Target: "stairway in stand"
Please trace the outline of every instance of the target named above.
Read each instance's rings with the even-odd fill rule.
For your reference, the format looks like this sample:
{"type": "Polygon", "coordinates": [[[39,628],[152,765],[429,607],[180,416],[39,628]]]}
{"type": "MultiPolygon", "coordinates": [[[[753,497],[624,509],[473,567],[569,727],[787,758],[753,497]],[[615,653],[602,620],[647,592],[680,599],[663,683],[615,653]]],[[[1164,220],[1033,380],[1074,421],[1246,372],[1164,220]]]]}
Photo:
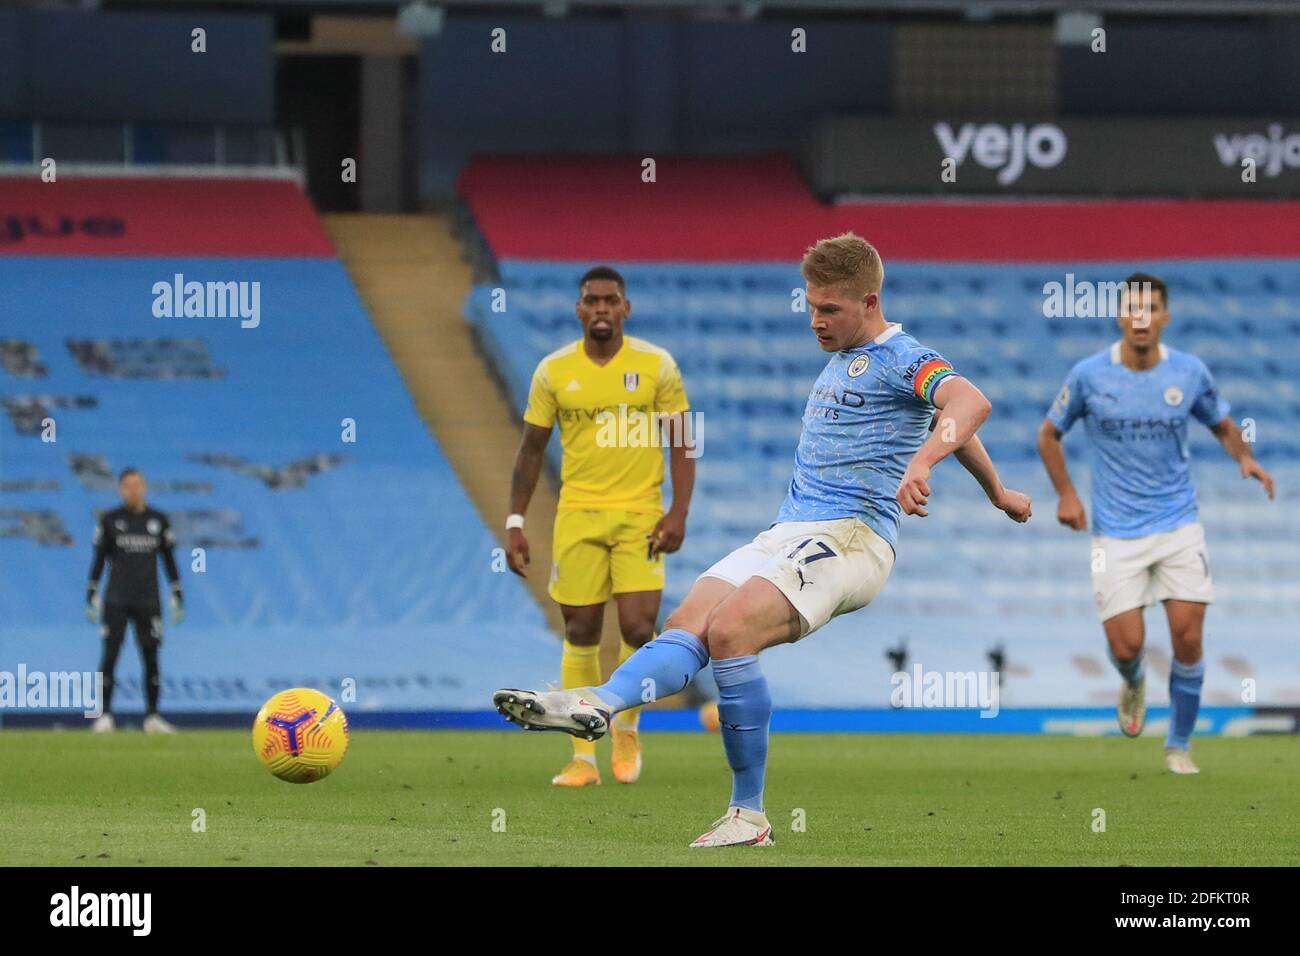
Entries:
{"type": "MultiPolygon", "coordinates": [[[[472,330],[460,313],[471,286],[470,270],[462,260],[447,217],[436,215],[335,214],[323,216],[327,230],[387,348],[396,363],[417,406],[489,527],[496,532],[503,547],[511,471],[520,436],[522,410],[510,406],[473,341],[472,330]]],[[[557,636],[564,632],[561,614],[546,592],[550,567],[551,535],[557,499],[556,481],[544,473],[529,508],[527,530],[533,560],[527,582],[557,636]]],[[[606,612],[602,642],[602,667],[606,675],[616,666],[618,643],[617,615],[611,603],[606,612]]],[[[559,655],[557,646],[555,671],[558,685],[559,655]]],[[[447,586],[431,580],[430,587],[447,586]]]]}

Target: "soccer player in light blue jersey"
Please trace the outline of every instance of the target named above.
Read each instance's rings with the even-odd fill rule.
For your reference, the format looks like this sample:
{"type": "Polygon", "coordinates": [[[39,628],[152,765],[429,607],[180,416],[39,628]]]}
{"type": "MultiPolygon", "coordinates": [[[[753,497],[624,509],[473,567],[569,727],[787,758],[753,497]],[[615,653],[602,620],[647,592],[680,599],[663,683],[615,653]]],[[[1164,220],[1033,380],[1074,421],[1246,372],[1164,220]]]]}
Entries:
{"type": "Polygon", "coordinates": [[[1165,747],[1166,768],[1181,775],[1200,772],[1189,755],[1190,738],[1196,723],[1205,668],[1201,650],[1204,616],[1213,593],[1205,539],[1189,469],[1188,430],[1190,418],[1208,427],[1239,464],[1242,476],[1258,479],[1272,499],[1274,480],[1254,457],[1201,359],[1167,347],[1159,341],[1169,319],[1167,285],[1154,276],[1137,272],[1123,283],[1118,320],[1123,339],[1072,367],[1038,434],[1039,451],[1059,497],[1059,523],[1080,531],[1087,527],[1085,511],[1070,478],[1060,438],[1082,418],[1092,455],[1092,577],[1098,613],[1109,644],[1110,657],[1123,679],[1117,714],[1122,733],[1136,738],[1145,725],[1144,607],[1164,602],[1174,653],[1169,682],[1170,724],[1165,747]]]}
{"type": "Polygon", "coordinates": [[[951,453],[978,479],[993,505],[1019,523],[1030,518],[1030,498],[1004,487],[976,432],[992,409],[986,397],[938,354],[886,320],[880,305],[884,266],[872,245],[850,233],[813,245],[802,262],[812,332],[830,358],[808,397],[790,488],[773,526],[705,571],[666,622],[666,630],[631,656],[601,686],[548,692],[507,689],[494,693],[494,704],[509,719],[529,729],[556,730],[594,738],[606,733],[612,713],[679,692],[712,660],[724,748],[734,779],[728,811],[690,846],[769,845],[774,841],[762,802],[772,702],[757,654],[769,647],[802,639],[835,617],[864,607],[879,593],[893,568],[901,514],[927,516],[931,469],[951,453]]]}

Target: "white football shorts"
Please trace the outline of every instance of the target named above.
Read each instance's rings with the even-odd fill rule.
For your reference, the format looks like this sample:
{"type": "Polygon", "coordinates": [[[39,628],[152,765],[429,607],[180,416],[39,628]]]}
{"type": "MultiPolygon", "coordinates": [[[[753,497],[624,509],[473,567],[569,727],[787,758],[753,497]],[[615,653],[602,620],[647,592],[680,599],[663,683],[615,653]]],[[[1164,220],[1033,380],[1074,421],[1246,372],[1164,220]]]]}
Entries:
{"type": "Polygon", "coordinates": [[[1210,604],[1214,599],[1204,531],[1201,523],[1193,522],[1173,530],[1131,539],[1096,536],[1092,539],[1091,563],[1093,588],[1100,621],[1104,621],[1125,611],[1149,606],[1165,600],[1177,600],[1210,604]]]}
{"type": "Polygon", "coordinates": [[[882,590],[895,562],[894,550],[885,540],[857,517],[819,521],[778,523],[708,568],[700,577],[716,577],[738,587],[754,575],[773,582],[802,617],[801,638],[820,628],[834,617],[865,607],[882,590]]]}

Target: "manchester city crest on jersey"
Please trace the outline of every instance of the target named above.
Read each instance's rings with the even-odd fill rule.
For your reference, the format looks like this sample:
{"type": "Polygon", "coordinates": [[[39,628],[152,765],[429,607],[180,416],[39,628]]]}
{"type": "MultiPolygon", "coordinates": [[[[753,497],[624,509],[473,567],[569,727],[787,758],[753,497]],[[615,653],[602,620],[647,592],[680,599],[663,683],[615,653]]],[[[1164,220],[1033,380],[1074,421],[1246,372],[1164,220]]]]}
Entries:
{"type": "Polygon", "coordinates": [[[624,384],[626,389],[630,392],[635,392],[639,385],[639,372],[627,372],[624,376],[624,384]]]}
{"type": "Polygon", "coordinates": [[[856,356],[848,366],[847,373],[849,377],[857,377],[861,375],[866,371],[870,364],[869,356],[865,355],[856,356]]]}
{"type": "Polygon", "coordinates": [[[160,533],[161,529],[161,523],[156,519],[151,518],[147,521],[146,526],[147,532],[152,535],[156,535],[160,533]]]}
{"type": "Polygon", "coordinates": [[[1167,405],[1175,407],[1181,405],[1184,395],[1181,389],[1176,386],[1171,386],[1164,391],[1164,400],[1167,405]]]}

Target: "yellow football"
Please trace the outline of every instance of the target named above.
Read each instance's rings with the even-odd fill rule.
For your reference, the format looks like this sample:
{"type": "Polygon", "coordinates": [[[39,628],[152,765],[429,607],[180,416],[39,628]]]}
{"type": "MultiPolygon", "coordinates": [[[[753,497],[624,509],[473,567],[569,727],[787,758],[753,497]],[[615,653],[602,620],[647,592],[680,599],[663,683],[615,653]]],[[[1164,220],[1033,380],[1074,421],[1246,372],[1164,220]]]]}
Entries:
{"type": "Polygon", "coordinates": [[[347,718],[341,708],[328,696],[311,688],[293,688],[276,694],[263,705],[255,719],[252,735],[254,752],[267,770],[280,779],[294,783],[310,783],[327,775],[339,766],[347,750],[349,735],[347,718]]]}

